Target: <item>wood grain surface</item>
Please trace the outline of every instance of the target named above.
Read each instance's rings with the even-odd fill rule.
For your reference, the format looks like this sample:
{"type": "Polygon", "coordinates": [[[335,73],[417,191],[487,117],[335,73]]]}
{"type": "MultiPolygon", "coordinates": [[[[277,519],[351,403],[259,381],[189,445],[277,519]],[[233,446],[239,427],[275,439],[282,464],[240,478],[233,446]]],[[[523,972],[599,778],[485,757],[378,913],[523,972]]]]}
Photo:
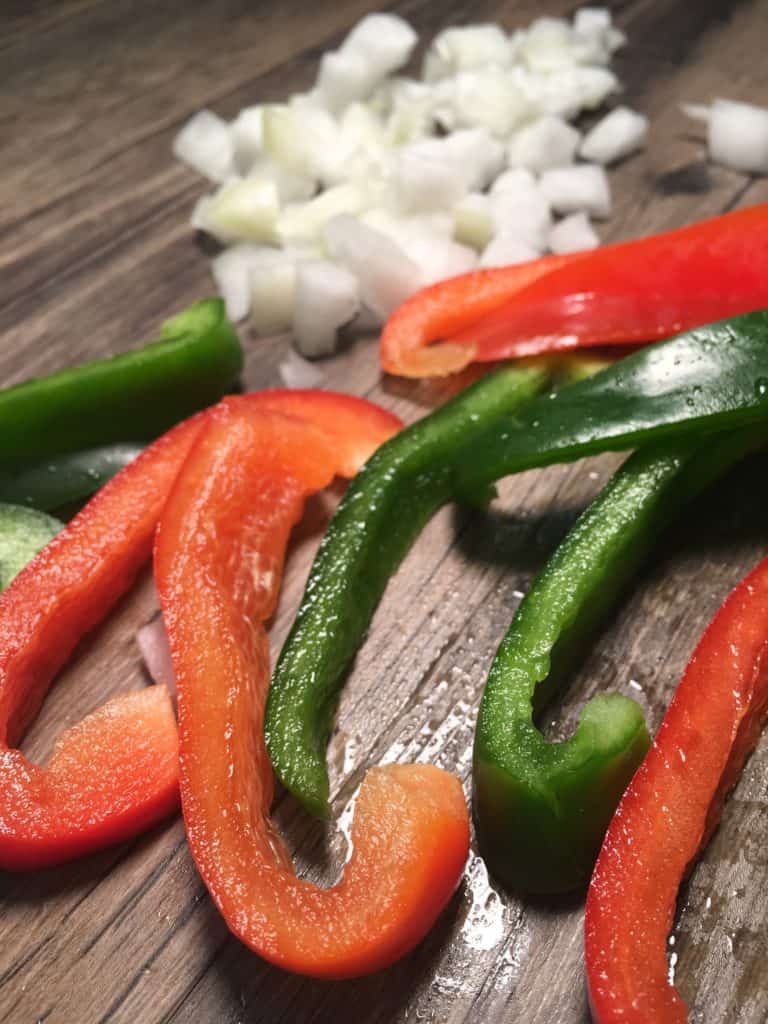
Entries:
{"type": "MultiPolygon", "coordinates": [[[[189,210],[205,184],[171,157],[171,138],[189,114],[205,105],[228,117],[248,103],[277,99],[311,84],[319,58],[370,5],[367,0],[263,0],[50,0],[0,3],[0,381],[4,383],[128,347],[183,305],[213,290],[206,257],[188,226],[189,210]]],[[[303,1024],[307,1022],[501,1022],[584,1024],[588,1019],[582,966],[582,900],[524,903],[494,888],[474,854],[455,898],[421,948],[390,970],[356,982],[325,984],[299,979],[265,965],[229,936],[195,872],[178,819],[138,840],[59,869],[0,879],[0,1020],[14,1024],[171,1024],[303,1024]]],[[[499,500],[485,513],[447,509],[431,523],[387,591],[343,695],[331,749],[335,812],[341,814],[368,765],[394,760],[434,762],[468,779],[475,710],[490,659],[526,586],[574,517],[610,474],[618,459],[604,458],[506,480],[499,500]]],[[[768,0],[615,0],[610,4],[631,42],[615,63],[627,90],[623,99],[652,118],[649,148],[610,173],[616,209],[600,232],[605,240],[632,237],[768,198],[766,184],[704,163],[701,141],[677,106],[719,96],[768,103],[768,0]]],[[[588,694],[613,688],[640,699],[656,726],[695,641],[730,587],[768,548],[765,459],[759,457],[686,512],[600,636],[568,692],[546,718],[550,735],[566,735],[588,694]]],[[[766,912],[768,739],[761,741],[725,811],[724,823],[685,888],[674,932],[675,973],[697,1023],[760,1024],[768,1019],[766,912]]],[[[130,598],[79,648],[25,742],[27,753],[43,759],[56,733],[114,693],[146,682],[133,634],[156,606],[148,572],[130,598]]],[[[327,386],[369,396],[413,420],[439,397],[435,386],[381,378],[374,342],[359,342],[323,365],[327,386]]],[[[426,37],[450,23],[499,19],[510,30],[543,13],[571,13],[574,0],[403,0],[392,5],[426,37]]],[[[326,883],[335,877],[345,852],[341,833],[308,820],[290,799],[281,798],[276,813],[306,876],[326,883]]],[[[335,497],[315,501],[295,541],[272,639],[276,652],[298,602],[314,548],[335,497]]],[[[249,388],[278,383],[286,339],[260,341],[243,329],[249,388]]]]}

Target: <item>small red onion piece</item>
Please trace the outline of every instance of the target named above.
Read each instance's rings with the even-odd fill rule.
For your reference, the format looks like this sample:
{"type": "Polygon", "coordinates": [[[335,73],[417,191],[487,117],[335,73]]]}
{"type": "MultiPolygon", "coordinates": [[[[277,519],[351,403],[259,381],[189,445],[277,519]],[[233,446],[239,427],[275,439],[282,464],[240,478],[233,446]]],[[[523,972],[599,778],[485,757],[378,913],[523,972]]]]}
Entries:
{"type": "Polygon", "coordinates": [[[161,612],[157,611],[137,632],[136,637],[140,652],[150,676],[157,685],[166,685],[172,696],[176,697],[176,684],[167,637],[165,630],[161,612]]]}

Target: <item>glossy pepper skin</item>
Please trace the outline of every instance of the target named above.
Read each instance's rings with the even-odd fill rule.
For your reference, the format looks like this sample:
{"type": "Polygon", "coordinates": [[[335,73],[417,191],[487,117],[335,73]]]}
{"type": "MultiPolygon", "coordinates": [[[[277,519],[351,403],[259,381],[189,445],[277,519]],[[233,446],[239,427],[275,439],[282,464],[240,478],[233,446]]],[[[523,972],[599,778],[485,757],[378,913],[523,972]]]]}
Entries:
{"type": "Polygon", "coordinates": [[[683,1024],[688,1019],[684,1001],[668,979],[667,946],[679,886],[718,824],[726,794],[735,784],[745,760],[756,743],[768,712],[768,560],[764,560],[733,590],[704,633],[686,669],[655,740],[618,807],[605,838],[588,893],[585,923],[585,953],[590,1003],[595,1024],[683,1024]]]}
{"type": "Polygon", "coordinates": [[[21,871],[55,864],[137,834],[174,810],[178,803],[177,734],[170,696],[162,686],[118,697],[63,733],[46,768],[30,763],[15,746],[37,712],[50,683],[83,635],[100,621],[125,592],[150,554],[155,528],[171,484],[203,420],[198,415],[162,437],[117,476],[17,575],[0,597],[0,868],[21,871]]]}
{"type": "Polygon", "coordinates": [[[140,349],[59,372],[0,391],[0,468],[10,473],[24,463],[115,442],[150,440],[192,413],[219,399],[237,380],[242,366],[242,354],[239,342],[219,299],[198,302],[163,324],[158,340],[140,349]]]}
{"type": "Polygon", "coordinates": [[[262,714],[269,677],[269,650],[264,624],[274,610],[288,536],[309,494],[327,485],[336,473],[352,474],[380,438],[370,430],[370,414],[361,401],[356,419],[319,422],[309,407],[290,415],[262,411],[234,397],[217,406],[180,474],[160,523],[155,554],[155,573],[171,649],[178,690],[182,806],[191,850],[208,889],[232,931],[259,955],[288,970],[323,978],[345,978],[383,968],[404,954],[423,937],[457,885],[468,853],[469,823],[459,780],[431,766],[389,766],[367,774],[357,801],[352,837],[354,850],[340,883],[325,891],[295,876],[288,851],[268,817],[272,796],[272,773],[262,734],[262,714]]]}
{"type": "Polygon", "coordinates": [[[475,360],[491,361],[587,346],[654,341],[715,320],[768,306],[768,282],[762,270],[768,257],[768,204],[760,204],[664,233],[566,256],[550,257],[506,268],[475,272],[440,283],[413,296],[396,311],[385,326],[381,342],[381,366],[388,372],[414,377],[454,373],[475,360]]]}
{"type": "Polygon", "coordinates": [[[768,313],[760,312],[701,328],[638,352],[590,378],[549,395],[529,398],[544,382],[531,371],[508,369],[482,380],[455,401],[402,434],[380,452],[351,485],[331,523],[312,568],[297,618],[279,659],[269,696],[265,726],[269,751],[278,776],[313,814],[327,814],[328,784],[324,753],[332,716],[345,671],[361,641],[388,578],[433,510],[450,497],[478,499],[494,481],[508,474],[604,452],[705,435],[768,420],[768,313]],[[418,497],[422,493],[435,495],[433,475],[437,469],[443,490],[438,500],[418,497]],[[463,412],[453,420],[466,398],[474,410],[462,428],[463,412]],[[408,466],[421,460],[422,471],[411,476],[408,466]],[[401,444],[405,468],[397,468],[401,444]],[[507,405],[496,399],[506,391],[507,405]]]}
{"type": "MultiPolygon", "coordinates": [[[[319,549],[297,618],[280,656],[268,694],[265,729],[271,760],[280,779],[314,815],[328,815],[328,780],[325,762],[325,747],[342,678],[359,645],[387,581],[426,522],[455,492],[453,465],[456,449],[472,442],[484,426],[541,390],[547,379],[545,371],[508,369],[471,387],[431,415],[408,428],[381,447],[351,483],[319,549]]],[[[485,485],[471,493],[474,500],[487,495],[485,485]]]]}
{"type": "Polygon", "coordinates": [[[43,511],[52,511],[84,501],[130,462],[138,456],[142,449],[141,445],[124,443],[83,450],[20,465],[14,469],[0,469],[0,501],[43,511]]]}
{"type": "Polygon", "coordinates": [[[705,445],[642,449],[630,457],[570,531],[524,597],[493,661],[479,711],[474,752],[474,812],[480,849],[491,872],[509,888],[519,892],[541,894],[570,891],[588,883],[603,836],[620,797],[651,743],[640,706],[620,694],[599,695],[584,705],[575,734],[565,742],[547,743],[534,724],[534,712],[563,680],[593,630],[647,554],[659,532],[684,504],[747,452],[765,441],[766,430],[725,435],[705,445]]]}
{"type": "MultiPolygon", "coordinates": [[[[169,696],[162,686],[118,697],[63,734],[46,768],[30,763],[15,746],[37,711],[51,681],[83,635],[105,617],[149,557],[158,520],[173,483],[209,411],[190,418],[157,440],[100,490],[72,521],[24,568],[0,597],[0,868],[22,870],[58,863],[136,834],[175,809],[178,803],[177,731],[169,696]]],[[[361,400],[325,392],[275,389],[242,397],[247,406],[281,411],[286,415],[311,408],[315,419],[349,431],[367,415],[367,435],[347,442],[348,467],[370,450],[371,438],[387,439],[399,424],[389,413],[361,400]]]]}

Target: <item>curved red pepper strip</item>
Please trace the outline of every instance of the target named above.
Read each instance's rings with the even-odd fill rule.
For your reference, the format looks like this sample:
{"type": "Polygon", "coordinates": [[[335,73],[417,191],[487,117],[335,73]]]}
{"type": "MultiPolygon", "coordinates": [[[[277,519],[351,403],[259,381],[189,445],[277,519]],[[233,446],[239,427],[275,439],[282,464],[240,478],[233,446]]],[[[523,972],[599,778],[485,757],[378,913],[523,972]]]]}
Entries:
{"type": "MultiPolygon", "coordinates": [[[[201,413],[165,434],[111,480],[15,579],[0,597],[0,869],[23,870],[55,864],[137,834],[175,809],[178,803],[177,729],[168,693],[160,686],[116,698],[61,735],[47,768],[32,764],[14,747],[37,712],[48,687],[83,635],[97,624],[124,593],[150,555],[157,522],[171,486],[207,414],[201,413]]],[[[324,392],[279,390],[246,395],[242,400],[255,407],[291,411],[311,407],[318,422],[327,422],[329,429],[349,429],[367,417],[367,436],[349,439],[346,450],[348,471],[400,427],[399,419],[363,400],[324,392]]]]}
{"type": "Polygon", "coordinates": [[[680,883],[718,824],[726,794],[736,782],[746,757],[755,745],[768,711],[768,558],[734,589],[707,628],[684,674],[654,742],[624,796],[609,827],[590,885],[586,906],[585,945],[588,988],[596,1024],[683,1024],[687,1019],[685,1003],[668,979],[667,942],[680,883]]]}
{"type": "Polygon", "coordinates": [[[382,333],[380,347],[380,360],[383,371],[407,377],[445,376],[462,370],[477,358],[476,347],[471,343],[451,344],[441,340],[450,337],[480,321],[540,277],[583,255],[574,254],[566,256],[548,256],[538,260],[508,267],[479,270],[438,282],[416,293],[402,304],[389,318],[382,333]]]}
{"type": "Polygon", "coordinates": [[[14,747],[37,712],[48,687],[83,635],[98,623],[128,588],[150,554],[156,524],[171,485],[201,425],[200,414],[163,436],[111,480],[14,580],[0,598],[0,868],[20,870],[55,864],[136,834],[177,807],[177,733],[168,691],[158,687],[116,698],[62,735],[46,769],[31,763],[14,747]]]}
{"type": "Polygon", "coordinates": [[[338,471],[351,472],[367,430],[365,415],[332,434],[318,427],[309,408],[301,419],[262,412],[231,398],[217,407],[186,462],[162,516],[155,551],[155,572],[177,680],[182,803],[191,850],[209,891],[233,932],[259,955],[286,969],[318,977],[343,978],[374,971],[398,959],[422,938],[457,886],[469,849],[468,815],[461,787],[457,779],[431,766],[390,766],[369,772],[358,797],[352,835],[354,850],[340,883],[326,891],[295,877],[286,847],[268,818],[274,782],[262,734],[263,709],[269,680],[269,649],[264,625],[275,607],[287,538],[309,494],[326,485],[338,471]]]}
{"type": "Polygon", "coordinates": [[[533,355],[578,347],[655,341],[709,322],[764,307],[768,302],[768,279],[763,271],[768,255],[768,204],[760,204],[675,230],[557,259],[549,258],[495,271],[497,287],[482,310],[466,298],[474,290],[473,275],[455,278],[411,297],[389,320],[382,335],[381,358],[383,369],[406,376],[453,373],[473,360],[485,362],[533,355]],[[508,291],[504,294],[504,275],[508,275],[508,291]]]}

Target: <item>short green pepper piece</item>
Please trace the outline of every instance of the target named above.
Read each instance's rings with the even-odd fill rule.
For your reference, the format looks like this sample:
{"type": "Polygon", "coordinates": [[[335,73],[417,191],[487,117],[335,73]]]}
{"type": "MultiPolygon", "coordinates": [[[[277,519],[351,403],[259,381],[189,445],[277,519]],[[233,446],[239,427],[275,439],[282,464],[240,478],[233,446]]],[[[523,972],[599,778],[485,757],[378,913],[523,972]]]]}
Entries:
{"type": "Polygon", "coordinates": [[[650,744],[641,708],[634,701],[619,694],[599,695],[584,705],[575,734],[566,742],[548,743],[534,725],[534,712],[563,680],[590,634],[643,561],[658,534],[683,505],[748,452],[765,443],[766,428],[726,434],[703,446],[681,445],[643,449],[631,456],[580,518],[534,582],[519,607],[492,664],[479,712],[474,751],[474,812],[481,852],[492,873],[507,887],[523,893],[545,894],[568,891],[587,884],[604,834],[619,799],[650,744]]]}
{"type": "Polygon", "coordinates": [[[421,463],[419,483],[388,460],[398,437],[380,450],[351,484],[329,528],[314,563],[296,621],[281,654],[270,689],[265,726],[270,755],[282,781],[312,813],[327,814],[328,784],[324,750],[344,673],[362,639],[389,576],[433,511],[451,497],[475,499],[498,478],[520,471],[599,453],[688,438],[694,443],[705,435],[768,421],[768,312],[758,312],[699,328],[637,352],[582,382],[514,406],[514,413],[484,400],[508,378],[488,376],[468,392],[477,411],[470,430],[447,429],[448,406],[412,427],[413,449],[408,458],[421,463]],[[432,467],[438,465],[443,484],[435,499],[432,467]],[[439,463],[431,453],[434,445],[440,449],[439,463]]]}
{"type": "Polygon", "coordinates": [[[4,590],[18,573],[52,538],[64,526],[61,522],[42,512],[23,507],[0,503],[0,591],[4,590]]]}
{"type": "Polygon", "coordinates": [[[71,506],[86,499],[139,454],[143,448],[139,445],[126,443],[105,446],[57,456],[21,466],[15,470],[0,470],[0,501],[45,511],[58,510],[65,506],[71,506]]]}
{"type": "Polygon", "coordinates": [[[219,399],[237,381],[242,365],[242,354],[238,338],[227,318],[221,299],[200,300],[164,324],[156,341],[140,349],[59,372],[0,391],[0,466],[7,470],[16,469],[27,462],[117,442],[150,440],[193,412],[219,399]]]}

